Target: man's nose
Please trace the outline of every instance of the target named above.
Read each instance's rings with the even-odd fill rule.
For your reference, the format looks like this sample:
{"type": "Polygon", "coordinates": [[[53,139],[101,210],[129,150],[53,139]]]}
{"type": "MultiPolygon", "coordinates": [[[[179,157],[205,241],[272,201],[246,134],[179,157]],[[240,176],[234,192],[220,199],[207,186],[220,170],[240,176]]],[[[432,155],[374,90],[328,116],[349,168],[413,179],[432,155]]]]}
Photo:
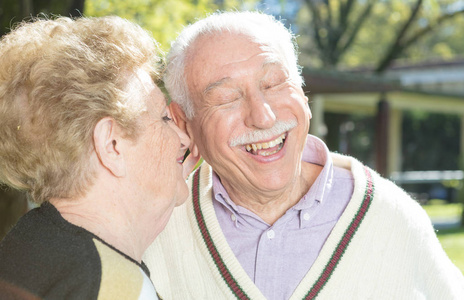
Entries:
{"type": "Polygon", "coordinates": [[[270,128],[274,126],[276,120],[276,116],[272,108],[261,91],[257,91],[249,96],[248,94],[247,101],[247,109],[245,117],[245,125],[251,128],[266,129],[270,128]]]}

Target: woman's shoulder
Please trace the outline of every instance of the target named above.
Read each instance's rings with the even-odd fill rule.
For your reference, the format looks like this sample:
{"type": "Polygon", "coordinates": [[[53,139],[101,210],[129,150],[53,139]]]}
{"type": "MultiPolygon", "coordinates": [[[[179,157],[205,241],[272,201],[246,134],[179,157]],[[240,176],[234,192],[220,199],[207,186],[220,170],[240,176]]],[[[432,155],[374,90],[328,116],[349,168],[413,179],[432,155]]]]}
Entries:
{"type": "Polygon", "coordinates": [[[142,266],[83,228],[73,225],[62,219],[58,212],[46,205],[40,208],[32,210],[21,219],[0,244],[0,279],[19,288],[48,299],[95,299],[103,294],[110,295],[116,291],[116,298],[124,294],[124,299],[136,299],[145,283],[142,266]]]}
{"type": "Polygon", "coordinates": [[[98,283],[94,279],[100,272],[98,253],[89,235],[76,233],[72,234],[55,223],[60,219],[55,220],[44,217],[44,211],[40,209],[34,209],[25,215],[8,234],[0,245],[0,278],[8,282],[42,297],[53,299],[63,299],[64,294],[66,299],[93,299],[98,291],[98,283]]]}

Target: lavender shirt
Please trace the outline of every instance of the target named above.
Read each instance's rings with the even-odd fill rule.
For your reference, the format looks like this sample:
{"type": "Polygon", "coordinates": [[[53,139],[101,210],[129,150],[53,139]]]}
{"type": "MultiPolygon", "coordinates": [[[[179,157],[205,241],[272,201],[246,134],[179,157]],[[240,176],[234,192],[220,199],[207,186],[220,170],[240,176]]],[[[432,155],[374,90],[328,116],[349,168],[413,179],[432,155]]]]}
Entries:
{"type": "Polygon", "coordinates": [[[341,215],[350,199],[353,192],[354,180],[350,171],[334,166],[328,150],[323,141],[309,134],[301,160],[323,166],[321,173],[309,190],[297,204],[291,208],[271,226],[265,222],[258,216],[244,207],[236,205],[231,199],[221,183],[217,174],[213,173],[213,191],[215,200],[213,204],[221,228],[230,246],[241,265],[259,289],[267,299],[289,299],[299,283],[313,264],[328,236],[341,215]]]}

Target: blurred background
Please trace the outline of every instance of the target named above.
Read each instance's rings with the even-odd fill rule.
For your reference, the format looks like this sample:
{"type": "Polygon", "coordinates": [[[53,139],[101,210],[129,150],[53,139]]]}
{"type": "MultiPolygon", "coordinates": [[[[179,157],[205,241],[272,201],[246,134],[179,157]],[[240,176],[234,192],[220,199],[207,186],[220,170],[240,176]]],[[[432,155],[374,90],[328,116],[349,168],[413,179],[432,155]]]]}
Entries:
{"type": "MultiPolygon", "coordinates": [[[[165,52],[182,27],[217,10],[260,10],[281,19],[297,36],[301,64],[306,84],[304,88],[309,98],[313,116],[310,132],[324,140],[332,151],[353,155],[402,187],[421,203],[431,217],[442,245],[456,265],[464,272],[464,186],[464,0],[272,0],[266,1],[244,0],[199,0],[195,1],[173,0],[0,0],[0,35],[7,33],[12,26],[24,19],[39,15],[90,16],[118,15],[134,21],[153,33],[165,52]]],[[[0,186],[0,239],[30,207],[26,194],[0,186]]]]}

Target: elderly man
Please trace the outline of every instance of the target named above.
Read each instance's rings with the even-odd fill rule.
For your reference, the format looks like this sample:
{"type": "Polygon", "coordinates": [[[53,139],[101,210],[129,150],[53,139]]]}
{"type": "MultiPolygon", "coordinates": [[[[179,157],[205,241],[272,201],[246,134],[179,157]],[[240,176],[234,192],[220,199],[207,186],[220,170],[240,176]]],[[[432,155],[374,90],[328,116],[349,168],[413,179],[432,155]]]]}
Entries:
{"type": "Polygon", "coordinates": [[[190,177],[191,199],[177,209],[166,230],[145,254],[146,262],[153,272],[152,279],[164,299],[309,299],[317,297],[325,299],[452,299],[464,296],[464,279],[458,269],[451,263],[438,242],[429,219],[419,205],[400,189],[354,159],[330,153],[322,141],[307,134],[311,116],[307,98],[303,92],[293,36],[280,22],[264,14],[247,12],[212,15],[184,29],[172,47],[168,59],[166,86],[174,101],[173,108],[177,122],[191,138],[190,150],[194,154],[200,153],[206,162],[190,177]]]}

